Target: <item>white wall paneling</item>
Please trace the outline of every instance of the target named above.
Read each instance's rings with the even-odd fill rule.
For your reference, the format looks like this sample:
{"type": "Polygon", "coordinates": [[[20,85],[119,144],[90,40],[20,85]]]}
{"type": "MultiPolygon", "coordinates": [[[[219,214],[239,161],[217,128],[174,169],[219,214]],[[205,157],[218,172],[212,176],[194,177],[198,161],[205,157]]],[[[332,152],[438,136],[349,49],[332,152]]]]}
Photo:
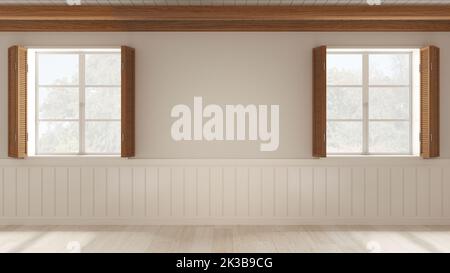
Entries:
{"type": "Polygon", "coordinates": [[[75,159],[31,159],[26,161],[0,160],[0,224],[314,224],[450,224],[450,160],[386,159],[266,160],[138,160],[104,159],[81,160],[75,159]]]}

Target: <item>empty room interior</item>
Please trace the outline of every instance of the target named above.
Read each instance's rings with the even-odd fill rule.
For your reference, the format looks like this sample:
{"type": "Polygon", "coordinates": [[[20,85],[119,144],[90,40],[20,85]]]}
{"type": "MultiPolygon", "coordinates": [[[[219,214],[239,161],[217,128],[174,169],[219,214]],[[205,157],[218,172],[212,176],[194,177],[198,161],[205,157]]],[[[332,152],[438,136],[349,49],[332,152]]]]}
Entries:
{"type": "Polygon", "coordinates": [[[340,1],[298,0],[163,0],[31,1],[0,1],[0,253],[42,252],[271,253],[294,253],[450,252],[450,64],[450,1],[386,0],[344,0],[340,1]]]}

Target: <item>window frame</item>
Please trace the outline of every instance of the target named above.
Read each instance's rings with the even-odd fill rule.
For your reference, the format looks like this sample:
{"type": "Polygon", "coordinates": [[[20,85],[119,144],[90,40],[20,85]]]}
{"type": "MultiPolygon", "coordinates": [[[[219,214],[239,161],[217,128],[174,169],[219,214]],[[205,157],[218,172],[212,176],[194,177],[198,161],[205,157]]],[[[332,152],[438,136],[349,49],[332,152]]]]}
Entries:
{"type": "MultiPolygon", "coordinates": [[[[117,153],[111,152],[100,153],[98,152],[86,152],[86,134],[86,121],[99,122],[119,122],[121,128],[121,118],[115,119],[86,119],[85,113],[86,107],[86,89],[91,87],[104,88],[117,88],[121,89],[121,81],[116,85],[104,85],[86,84],[86,67],[85,65],[86,55],[93,54],[97,55],[104,54],[116,54],[121,56],[121,50],[116,48],[86,49],[72,49],[57,48],[53,49],[36,49],[35,54],[35,65],[34,100],[34,132],[34,156],[121,156],[121,148],[117,153]],[[39,88],[54,88],[56,87],[71,88],[78,88],[78,107],[79,111],[78,115],[78,119],[40,119],[39,114],[39,88]],[[78,121],[78,138],[78,153],[46,153],[39,152],[39,128],[40,122],[59,122],[74,122],[78,121]],[[47,55],[51,54],[78,55],[78,84],[74,85],[40,85],[39,80],[39,56],[44,54],[47,55]]],[[[121,103],[119,100],[119,106],[121,103]]],[[[121,137],[122,132],[120,132],[121,137]]]]}
{"type": "Polygon", "coordinates": [[[413,50],[418,50],[418,48],[381,49],[375,49],[355,48],[340,50],[337,48],[327,48],[327,60],[329,55],[344,55],[357,54],[362,56],[362,80],[361,85],[332,85],[328,84],[328,77],[326,82],[327,94],[329,88],[361,88],[362,92],[362,119],[330,119],[326,116],[327,128],[329,122],[362,122],[362,149],[361,153],[344,152],[340,153],[330,152],[327,151],[327,156],[414,156],[414,101],[415,97],[414,72],[415,65],[413,56],[414,54],[413,50]],[[386,152],[382,153],[374,153],[369,152],[369,124],[372,122],[409,122],[409,148],[408,152],[390,153],[386,152]],[[409,102],[409,106],[408,119],[371,119],[369,116],[370,103],[369,102],[369,92],[370,88],[408,88],[409,102]],[[369,72],[369,55],[388,55],[401,54],[408,55],[409,63],[409,85],[384,85],[370,84],[369,79],[370,75],[369,72]]]}

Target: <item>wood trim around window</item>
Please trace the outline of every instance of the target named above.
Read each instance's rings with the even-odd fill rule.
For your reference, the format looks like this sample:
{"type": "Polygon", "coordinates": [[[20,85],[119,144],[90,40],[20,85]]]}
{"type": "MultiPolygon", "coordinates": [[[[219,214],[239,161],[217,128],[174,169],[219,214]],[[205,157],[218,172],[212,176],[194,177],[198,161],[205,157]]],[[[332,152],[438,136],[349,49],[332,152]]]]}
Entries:
{"type": "Polygon", "coordinates": [[[27,155],[27,49],[20,46],[13,46],[8,49],[8,156],[12,158],[25,158],[27,155]]]}
{"type": "Polygon", "coordinates": [[[326,132],[327,128],[326,123],[326,108],[327,72],[326,62],[327,56],[327,46],[321,46],[313,49],[313,122],[313,157],[319,158],[327,156],[327,149],[326,132]]]}
{"type": "Polygon", "coordinates": [[[127,46],[122,46],[121,49],[121,157],[135,157],[135,49],[127,46]]]}
{"type": "Polygon", "coordinates": [[[434,46],[429,46],[421,49],[421,62],[420,66],[421,70],[421,100],[420,104],[421,112],[420,125],[421,135],[420,140],[421,152],[421,156],[426,159],[440,157],[440,75],[440,60],[439,62],[440,51],[438,47],[434,46]]]}
{"type": "Polygon", "coordinates": [[[345,6],[4,6],[0,6],[0,31],[154,31],[384,31],[450,31],[450,5],[435,5],[415,6],[411,5],[373,6],[364,5],[356,6],[349,5],[345,6]]]}

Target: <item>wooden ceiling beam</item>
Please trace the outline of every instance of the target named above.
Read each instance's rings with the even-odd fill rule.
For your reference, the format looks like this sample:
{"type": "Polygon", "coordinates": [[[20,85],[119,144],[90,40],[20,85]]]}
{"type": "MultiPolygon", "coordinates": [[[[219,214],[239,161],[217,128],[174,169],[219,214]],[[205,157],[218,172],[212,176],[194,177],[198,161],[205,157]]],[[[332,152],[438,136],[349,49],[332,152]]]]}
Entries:
{"type": "Polygon", "coordinates": [[[433,6],[426,6],[163,6],[16,6],[0,6],[0,31],[450,31],[450,6],[433,6]]]}

